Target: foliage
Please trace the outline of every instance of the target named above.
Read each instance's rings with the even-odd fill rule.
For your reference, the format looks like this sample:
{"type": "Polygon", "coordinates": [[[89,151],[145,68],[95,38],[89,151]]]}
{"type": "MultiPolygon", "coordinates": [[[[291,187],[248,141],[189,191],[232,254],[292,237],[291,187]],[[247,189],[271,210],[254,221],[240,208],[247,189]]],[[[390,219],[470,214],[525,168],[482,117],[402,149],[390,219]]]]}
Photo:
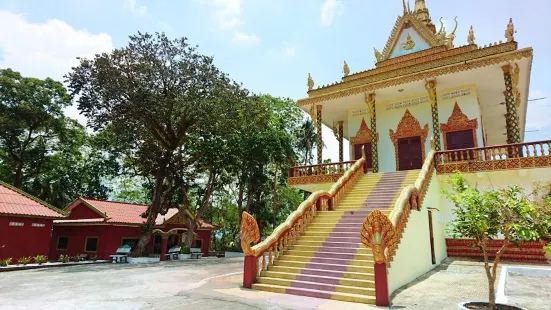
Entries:
{"type": "Polygon", "coordinates": [[[34,259],[35,263],[36,263],[40,265],[44,263],[48,262],[48,260],[47,256],[43,255],[38,255],[34,257],[34,259]]]}
{"type": "Polygon", "coordinates": [[[447,179],[453,192],[445,192],[449,200],[455,204],[454,212],[456,219],[450,223],[449,230],[454,238],[464,237],[476,240],[473,245],[480,249],[484,256],[485,268],[489,284],[489,303],[492,310],[495,306],[495,294],[494,285],[501,256],[510,244],[517,244],[521,241],[539,240],[548,234],[551,226],[551,205],[547,199],[541,202],[529,200],[523,189],[515,185],[502,189],[481,191],[469,184],[463,176],[459,173],[447,179]],[[497,252],[491,266],[490,264],[489,241],[503,237],[503,244],[497,252]]]}
{"type": "MultiPolygon", "coordinates": [[[[79,108],[88,119],[90,126],[95,129],[107,129],[116,135],[118,142],[125,149],[124,162],[138,175],[151,180],[152,188],[151,203],[147,216],[147,223],[153,223],[159,213],[163,214],[179,201],[187,202],[189,184],[205,176],[208,181],[202,184],[206,193],[203,206],[208,205],[208,199],[219,176],[218,166],[223,160],[224,148],[222,135],[231,131],[236,109],[234,105],[246,97],[248,93],[214,66],[212,57],[199,54],[196,47],[190,46],[186,38],[171,40],[163,34],[139,33],[130,37],[130,45],[97,56],[92,59],[81,59],[80,64],[67,75],[71,95],[76,96],[79,108]]],[[[133,255],[142,254],[149,239],[149,235],[143,235],[133,255]]],[[[188,227],[195,223],[195,219],[191,218],[188,227]]]]}
{"type": "Polygon", "coordinates": [[[26,257],[22,257],[18,259],[18,264],[26,265],[30,263],[32,259],[32,257],[30,256],[26,257]]]}
{"type": "Polygon", "coordinates": [[[297,134],[298,140],[298,147],[301,151],[302,155],[303,165],[313,165],[313,150],[317,147],[318,139],[317,133],[314,124],[311,119],[306,119],[300,126],[299,130],[297,134]]]}
{"type": "Polygon", "coordinates": [[[189,254],[191,253],[190,248],[186,245],[182,245],[181,249],[180,250],[180,254],[189,254]]]}
{"type": "Polygon", "coordinates": [[[80,257],[80,254],[75,254],[77,255],[70,256],[70,261],[75,262],[79,262],[83,260],[84,259],[80,257]]]}
{"type": "Polygon", "coordinates": [[[6,267],[12,262],[12,258],[2,258],[4,259],[0,259],[0,267],[6,267]]]}
{"type": "Polygon", "coordinates": [[[60,254],[59,259],[58,257],[58,262],[66,263],[70,261],[71,259],[72,258],[68,255],[64,254],[60,254]]]}
{"type": "Polygon", "coordinates": [[[95,262],[100,259],[99,256],[95,255],[91,255],[93,256],[90,256],[90,261],[91,259],[94,263],[95,262]]]}

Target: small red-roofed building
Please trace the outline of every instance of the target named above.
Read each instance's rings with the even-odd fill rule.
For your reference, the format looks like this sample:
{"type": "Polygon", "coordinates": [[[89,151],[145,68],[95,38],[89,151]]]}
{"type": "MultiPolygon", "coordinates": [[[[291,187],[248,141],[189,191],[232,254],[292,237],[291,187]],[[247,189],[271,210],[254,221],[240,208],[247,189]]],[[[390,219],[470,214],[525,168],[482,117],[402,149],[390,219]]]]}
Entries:
{"type": "MultiPolygon", "coordinates": [[[[67,218],[54,221],[54,226],[50,249],[50,258],[57,258],[61,254],[73,255],[80,254],[86,254],[109,260],[109,256],[114,254],[118,248],[126,244],[133,248],[138,241],[141,234],[142,226],[146,219],[142,215],[148,210],[146,205],[97,200],[85,198],[78,198],[63,210],[68,214],[67,218]]],[[[182,244],[183,235],[187,230],[184,219],[184,215],[177,209],[171,209],[164,215],[159,215],[156,220],[154,230],[166,233],[152,236],[148,249],[149,255],[160,255],[162,260],[170,247],[182,244]]],[[[196,237],[192,247],[201,248],[204,257],[208,255],[211,233],[219,227],[201,219],[195,231],[196,237]]]]}
{"type": "Polygon", "coordinates": [[[61,219],[65,218],[65,214],[60,210],[35,197],[7,184],[0,181],[0,258],[12,258],[12,262],[16,262],[19,258],[23,257],[41,255],[49,255],[53,221],[56,219],[61,219]]]}

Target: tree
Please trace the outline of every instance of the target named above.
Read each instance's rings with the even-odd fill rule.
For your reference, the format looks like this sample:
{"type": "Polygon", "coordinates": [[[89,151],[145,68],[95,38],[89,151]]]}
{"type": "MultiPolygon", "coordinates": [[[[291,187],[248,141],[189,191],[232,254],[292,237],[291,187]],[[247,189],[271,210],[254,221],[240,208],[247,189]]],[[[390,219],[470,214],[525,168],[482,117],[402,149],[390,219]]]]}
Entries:
{"type": "Polygon", "coordinates": [[[59,141],[67,137],[63,135],[69,121],[63,116],[63,109],[72,103],[70,97],[61,83],[48,78],[43,80],[35,78],[24,77],[19,73],[9,69],[1,69],[0,74],[0,146],[2,150],[0,160],[3,166],[7,167],[4,178],[10,178],[9,182],[21,189],[26,178],[34,174],[37,166],[41,166],[49,153],[54,152],[59,141]]]}
{"type": "Polygon", "coordinates": [[[206,207],[219,173],[216,166],[223,153],[215,146],[224,140],[219,135],[231,130],[232,122],[236,119],[234,105],[247,97],[247,91],[231,80],[213,64],[213,58],[199,54],[197,48],[189,45],[187,38],[171,40],[163,34],[139,33],[131,37],[127,46],[96,56],[92,59],[80,59],[80,64],[66,76],[71,95],[76,97],[80,111],[88,118],[89,125],[95,129],[107,128],[115,133],[119,142],[125,149],[125,163],[136,171],[137,175],[151,179],[153,184],[151,198],[143,233],[133,255],[144,255],[157,214],[164,214],[168,209],[179,205],[178,199],[185,205],[189,203],[187,190],[205,171],[209,174],[204,202],[206,207]]]}
{"type": "Polygon", "coordinates": [[[449,229],[454,238],[460,237],[474,239],[474,246],[478,247],[484,256],[484,266],[488,280],[489,290],[489,309],[496,309],[494,286],[501,257],[505,250],[511,245],[516,245],[521,241],[539,240],[548,235],[551,224],[551,199],[531,201],[521,188],[515,185],[507,188],[496,190],[489,190],[482,192],[468,183],[462,175],[456,174],[446,181],[451,185],[452,192],[445,192],[449,200],[455,204],[453,212],[457,218],[450,223],[449,229]],[[501,237],[503,238],[503,243],[496,253],[493,262],[490,262],[489,241],[501,237]]]}
{"type": "Polygon", "coordinates": [[[317,139],[318,139],[315,127],[312,121],[307,118],[302,124],[298,133],[298,147],[303,153],[303,165],[311,165],[313,160],[313,150],[317,145],[317,139]]]}

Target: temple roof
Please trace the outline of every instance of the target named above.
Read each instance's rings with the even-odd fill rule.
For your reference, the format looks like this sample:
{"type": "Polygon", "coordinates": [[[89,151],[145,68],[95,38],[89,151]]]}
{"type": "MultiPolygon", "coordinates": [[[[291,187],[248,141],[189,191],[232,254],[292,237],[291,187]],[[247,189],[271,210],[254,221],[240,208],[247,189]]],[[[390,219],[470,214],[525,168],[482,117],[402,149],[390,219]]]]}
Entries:
{"type": "Polygon", "coordinates": [[[5,183],[0,181],[0,215],[7,215],[28,217],[51,218],[64,218],[65,214],[60,210],[33,196],[5,183]]]}
{"type": "MultiPolygon", "coordinates": [[[[146,212],[148,207],[147,205],[91,199],[87,198],[78,198],[65,209],[65,211],[69,212],[82,203],[98,214],[98,218],[59,220],[55,221],[56,224],[87,223],[100,223],[121,224],[140,225],[144,223],[146,219],[141,215],[146,212]]],[[[172,208],[164,215],[159,214],[156,219],[155,225],[159,226],[164,224],[178,214],[180,210],[176,208],[172,208]]],[[[199,219],[200,229],[217,229],[218,227],[203,219],[199,219]]]]}

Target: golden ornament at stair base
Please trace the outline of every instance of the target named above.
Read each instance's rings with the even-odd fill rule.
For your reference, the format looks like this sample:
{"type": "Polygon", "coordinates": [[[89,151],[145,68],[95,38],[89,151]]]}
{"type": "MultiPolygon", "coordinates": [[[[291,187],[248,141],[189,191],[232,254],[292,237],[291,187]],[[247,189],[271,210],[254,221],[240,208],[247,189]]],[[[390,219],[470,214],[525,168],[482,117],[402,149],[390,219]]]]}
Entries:
{"type": "Polygon", "coordinates": [[[505,38],[507,39],[507,43],[508,42],[514,41],[514,32],[515,34],[514,25],[512,19],[511,17],[508,24],[505,33],[505,38]]]}
{"type": "Polygon", "coordinates": [[[345,77],[349,75],[350,73],[350,69],[346,61],[344,61],[343,70],[344,75],[345,77]]]}
{"type": "Polygon", "coordinates": [[[308,75],[307,86],[308,84],[308,90],[312,90],[314,86],[314,82],[312,78],[310,72],[308,75]]]}
{"type": "Polygon", "coordinates": [[[407,41],[403,43],[402,46],[405,50],[409,50],[413,48],[415,46],[415,42],[414,42],[409,34],[408,33],[406,40],[407,41]]]}
{"type": "Polygon", "coordinates": [[[251,243],[258,243],[260,240],[260,234],[258,225],[255,219],[248,213],[244,211],[242,214],[242,218],[241,222],[240,231],[241,246],[243,251],[245,255],[254,255],[254,253],[251,249],[251,243]]]}
{"type": "Polygon", "coordinates": [[[364,245],[365,246],[372,249],[374,258],[376,264],[382,264],[387,262],[387,258],[385,254],[386,247],[395,246],[397,240],[395,230],[393,225],[389,218],[380,211],[376,209],[367,216],[363,223],[361,234],[361,240],[364,245]]]}
{"type": "Polygon", "coordinates": [[[473,27],[471,24],[469,32],[467,39],[468,40],[468,44],[471,44],[469,45],[475,44],[475,39],[473,27]]]}

